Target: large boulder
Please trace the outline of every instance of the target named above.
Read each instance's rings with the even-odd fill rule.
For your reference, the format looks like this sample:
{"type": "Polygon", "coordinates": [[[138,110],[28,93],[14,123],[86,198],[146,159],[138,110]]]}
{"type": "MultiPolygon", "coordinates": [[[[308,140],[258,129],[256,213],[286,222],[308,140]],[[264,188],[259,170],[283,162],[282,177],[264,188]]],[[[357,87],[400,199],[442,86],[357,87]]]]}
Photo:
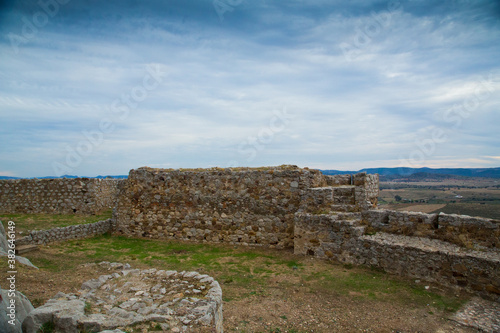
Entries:
{"type": "Polygon", "coordinates": [[[28,298],[18,291],[8,290],[2,290],[0,287],[0,332],[7,333],[18,333],[22,332],[22,323],[29,313],[33,311],[34,308],[28,298]]]}
{"type": "Polygon", "coordinates": [[[8,249],[9,249],[7,240],[6,236],[6,232],[3,225],[0,220],[0,252],[8,253],[8,249]]]}
{"type": "MultiPolygon", "coordinates": [[[[0,256],[8,256],[9,246],[9,244],[7,240],[7,235],[3,225],[0,220],[0,256]]],[[[30,262],[30,260],[24,257],[20,256],[15,256],[15,260],[24,265],[34,268],[38,269],[38,267],[37,267],[30,262]]]]}
{"type": "Polygon", "coordinates": [[[22,324],[22,331],[25,333],[36,333],[43,324],[49,322],[54,322],[61,331],[72,333],[78,333],[77,327],[77,323],[80,318],[84,316],[84,310],[85,304],[83,301],[75,299],[70,300],[64,299],[51,299],[45,304],[35,309],[28,315],[22,324]]]}

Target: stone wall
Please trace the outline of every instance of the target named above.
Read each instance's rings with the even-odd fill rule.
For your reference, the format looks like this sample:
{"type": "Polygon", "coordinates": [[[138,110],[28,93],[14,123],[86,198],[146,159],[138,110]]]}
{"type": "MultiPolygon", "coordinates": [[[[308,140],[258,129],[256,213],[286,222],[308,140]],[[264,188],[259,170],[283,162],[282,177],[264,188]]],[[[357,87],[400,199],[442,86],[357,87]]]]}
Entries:
{"type": "Polygon", "coordinates": [[[52,214],[56,213],[70,214],[74,213],[83,214],[95,214],[107,209],[114,207],[118,186],[121,180],[103,179],[75,178],[77,179],[30,179],[8,180],[0,180],[0,213],[48,213],[52,214]]]}
{"type": "MultiPolygon", "coordinates": [[[[454,236],[445,237],[448,241],[438,239],[445,234],[437,233],[435,237],[430,237],[435,229],[434,219],[426,214],[403,212],[394,212],[392,219],[395,227],[391,228],[389,224],[383,224],[377,229],[368,226],[377,225],[374,221],[387,221],[382,210],[374,213],[363,212],[363,216],[371,216],[371,224],[367,226],[360,213],[331,212],[327,214],[314,214],[302,212],[296,214],[295,225],[294,250],[296,254],[308,255],[352,264],[378,267],[390,273],[437,283],[452,288],[461,288],[486,298],[500,302],[500,254],[496,247],[487,247],[485,242],[479,251],[462,244],[453,243],[454,236]],[[427,237],[416,237],[420,232],[427,237]]],[[[452,215],[443,217],[447,223],[443,228],[447,227],[451,222],[456,225],[461,221],[472,221],[476,218],[452,215]]],[[[481,224],[476,224],[477,230],[482,230],[481,224]]]]}
{"type": "Polygon", "coordinates": [[[379,191],[379,174],[368,174],[364,173],[358,173],[353,176],[354,182],[355,187],[356,185],[356,200],[359,201],[360,205],[363,210],[371,208],[377,205],[378,201],[379,191]]]}
{"type": "Polygon", "coordinates": [[[111,218],[106,220],[100,221],[93,223],[74,225],[64,227],[60,227],[44,230],[38,230],[30,231],[29,235],[16,239],[16,246],[28,245],[33,244],[38,245],[74,239],[81,239],[101,235],[114,230],[114,224],[111,218]]]}
{"type": "Polygon", "coordinates": [[[248,168],[236,169],[168,170],[161,169],[141,168],[130,172],[128,180],[121,188],[115,214],[118,232],[130,235],[160,238],[191,240],[201,242],[218,242],[261,245],[281,248],[293,246],[294,215],[301,205],[301,197],[308,188],[327,185],[325,177],[319,170],[300,169],[292,166],[252,169],[248,168]]]}
{"type": "Polygon", "coordinates": [[[376,207],[379,192],[378,188],[379,180],[378,175],[368,175],[365,173],[360,173],[355,175],[348,175],[326,176],[326,182],[328,186],[307,188],[302,194],[300,211],[313,213],[317,214],[326,213],[333,211],[338,212],[359,212],[376,207]]]}
{"type": "Polygon", "coordinates": [[[368,226],[371,232],[375,232],[380,231],[388,233],[401,235],[425,237],[444,241],[471,249],[485,250],[483,249],[500,251],[500,221],[491,219],[451,214],[428,214],[416,212],[401,212],[389,210],[367,210],[363,212],[363,223],[368,226]]]}
{"type": "Polygon", "coordinates": [[[275,247],[280,248],[293,247],[295,253],[362,265],[372,265],[396,274],[435,282],[446,286],[463,288],[487,298],[500,300],[500,221],[458,215],[403,212],[376,209],[378,193],[378,175],[365,174],[326,176],[317,170],[301,169],[294,166],[263,168],[173,170],[142,168],[130,171],[129,179],[123,181],[88,179],[32,180],[0,181],[0,212],[69,212],[94,213],[101,209],[115,206],[113,221],[102,221],[94,225],[82,225],[35,232],[19,240],[17,244],[44,243],[99,234],[112,230],[117,233],[133,236],[275,247]]]}

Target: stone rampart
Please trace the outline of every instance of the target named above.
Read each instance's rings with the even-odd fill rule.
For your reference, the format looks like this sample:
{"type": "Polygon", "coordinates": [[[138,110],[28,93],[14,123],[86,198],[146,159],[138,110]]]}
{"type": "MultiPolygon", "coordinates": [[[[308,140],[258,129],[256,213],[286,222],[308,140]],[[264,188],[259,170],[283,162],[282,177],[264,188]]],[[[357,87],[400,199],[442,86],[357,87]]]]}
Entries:
{"type": "Polygon", "coordinates": [[[57,213],[70,214],[74,213],[83,214],[95,214],[107,209],[114,207],[115,204],[118,185],[122,180],[85,178],[78,178],[74,179],[30,179],[8,180],[0,180],[0,213],[42,213],[59,214],[57,213]]]}
{"type": "Polygon", "coordinates": [[[279,248],[293,247],[296,254],[309,255],[349,263],[379,267],[391,273],[435,282],[445,286],[461,288],[500,302],[500,221],[450,214],[429,214],[376,209],[379,191],[378,176],[365,174],[326,176],[319,171],[289,166],[280,167],[258,168],[175,170],[141,168],[130,171],[129,179],[121,181],[105,181],[82,179],[10,181],[0,181],[0,211],[47,212],[95,212],[99,208],[115,206],[113,221],[102,221],[95,225],[84,225],[34,232],[17,243],[45,243],[100,234],[108,231],[133,236],[274,247],[279,248]]]}
{"type": "Polygon", "coordinates": [[[235,169],[171,170],[144,168],[131,171],[128,180],[120,190],[115,216],[117,224],[117,231],[125,234],[138,236],[210,242],[217,242],[264,245],[281,248],[293,246],[294,213],[300,208],[301,197],[308,188],[326,185],[325,177],[317,170],[311,170],[288,166],[254,169],[247,168],[235,169]]]}

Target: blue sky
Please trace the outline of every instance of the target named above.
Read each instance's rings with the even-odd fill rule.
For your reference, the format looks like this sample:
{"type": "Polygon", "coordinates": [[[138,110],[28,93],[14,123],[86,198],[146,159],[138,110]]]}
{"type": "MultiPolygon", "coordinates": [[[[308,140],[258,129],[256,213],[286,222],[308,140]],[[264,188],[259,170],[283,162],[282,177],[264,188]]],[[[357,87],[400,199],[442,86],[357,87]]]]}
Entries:
{"type": "Polygon", "coordinates": [[[467,0],[349,1],[206,0],[134,1],[23,0],[2,2],[0,11],[0,175],[26,177],[68,174],[91,176],[109,174],[127,174],[130,169],[145,166],[168,168],[250,166],[293,164],[315,168],[353,170],[369,167],[500,167],[500,4],[496,1],[467,0]]]}

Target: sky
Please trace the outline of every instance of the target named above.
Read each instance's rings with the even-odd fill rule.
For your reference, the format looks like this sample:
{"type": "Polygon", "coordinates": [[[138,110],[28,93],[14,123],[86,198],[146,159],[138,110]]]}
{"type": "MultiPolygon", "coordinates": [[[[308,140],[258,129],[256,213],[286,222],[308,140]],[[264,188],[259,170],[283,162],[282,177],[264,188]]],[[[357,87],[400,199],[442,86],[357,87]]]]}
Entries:
{"type": "Polygon", "coordinates": [[[336,0],[152,0],[90,1],[72,0],[0,1],[0,176],[33,177],[71,175],[87,176],[128,174],[130,169],[141,167],[178,168],[292,165],[324,169],[355,170],[371,167],[500,167],[500,2],[477,0],[407,1],[336,0]]]}

